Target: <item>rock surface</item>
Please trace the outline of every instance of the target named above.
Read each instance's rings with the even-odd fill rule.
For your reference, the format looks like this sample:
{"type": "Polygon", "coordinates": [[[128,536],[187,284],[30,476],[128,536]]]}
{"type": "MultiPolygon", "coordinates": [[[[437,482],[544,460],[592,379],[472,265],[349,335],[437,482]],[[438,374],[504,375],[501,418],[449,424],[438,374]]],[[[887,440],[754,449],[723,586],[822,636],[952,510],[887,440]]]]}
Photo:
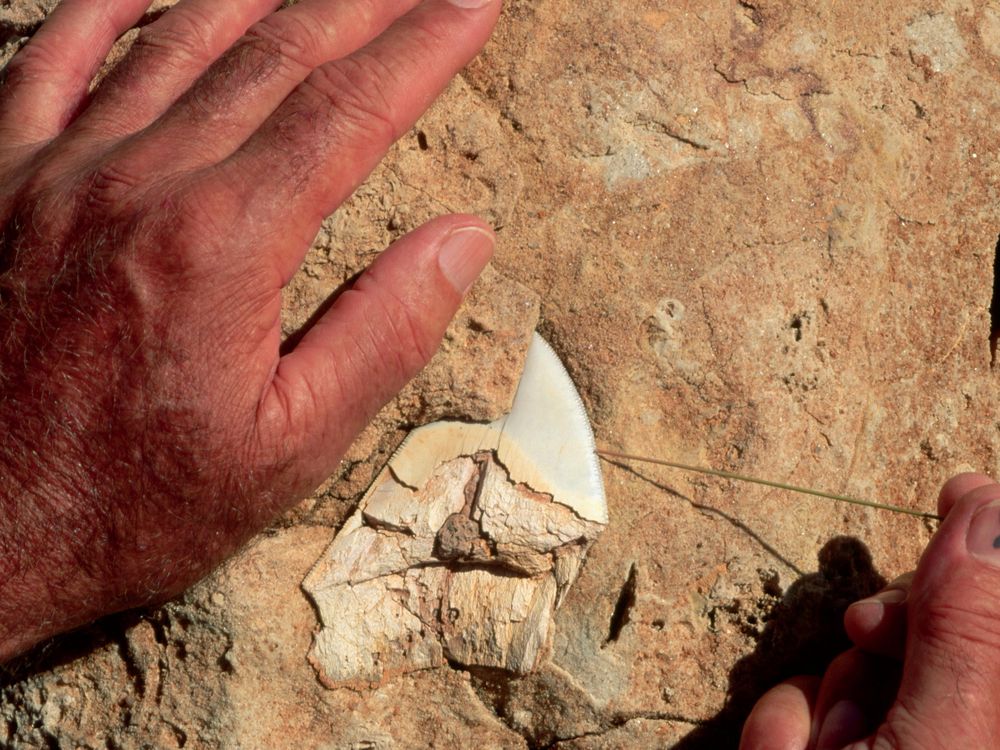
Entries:
{"type": "MultiPolygon", "coordinates": [[[[501,240],[493,277],[479,287],[436,365],[360,438],[338,476],[222,569],[167,607],[110,619],[52,645],[20,667],[0,693],[0,744],[16,747],[354,748],[467,747],[731,747],[750,700],[766,685],[796,670],[817,668],[842,642],[838,616],[846,602],[911,567],[932,530],[920,521],[657,468],[604,464],[611,521],[555,618],[551,656],[530,676],[444,666],[386,680],[372,689],[325,689],[306,660],[317,618],[298,585],[409,426],[447,416],[486,417],[501,410],[518,360],[508,345],[527,339],[540,298],[541,329],[572,372],[602,444],[930,510],[940,482],[959,469],[1000,470],[1000,440],[990,307],[1000,220],[1000,84],[1000,12],[987,0],[865,4],[716,0],[710,2],[511,0],[489,47],[325,228],[288,295],[288,330],[391,239],[443,210],[477,211],[498,226],[501,240]],[[478,377],[502,372],[484,400],[478,377]]],[[[51,1],[0,2],[0,60],[34,29],[51,1]]]]}

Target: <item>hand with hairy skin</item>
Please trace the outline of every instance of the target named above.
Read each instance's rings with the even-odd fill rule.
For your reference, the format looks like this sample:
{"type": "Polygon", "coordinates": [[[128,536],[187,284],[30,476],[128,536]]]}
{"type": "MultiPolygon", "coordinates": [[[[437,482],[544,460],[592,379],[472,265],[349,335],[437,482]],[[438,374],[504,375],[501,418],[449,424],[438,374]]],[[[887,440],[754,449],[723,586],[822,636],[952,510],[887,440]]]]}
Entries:
{"type": "Polygon", "coordinates": [[[939,495],[938,512],[945,519],[923,555],[915,572],[899,577],[876,595],[851,605],[845,615],[845,628],[856,646],[833,661],[822,677],[796,677],[770,690],[757,703],[744,727],[740,750],[982,750],[996,746],[1000,731],[1000,704],[995,700],[1000,679],[1000,504],[1000,484],[981,474],[962,474],[947,482],[939,495]]]}
{"type": "Polygon", "coordinates": [[[0,514],[0,663],[55,634],[118,610],[164,599],[190,585],[328,475],[360,428],[430,359],[465,292],[493,253],[492,231],[474,216],[445,216],[404,237],[383,253],[288,351],[280,345],[280,292],[302,261],[323,219],[345,199],[487,39],[499,14],[499,0],[305,0],[281,10],[279,0],[184,0],[142,30],[128,55],[93,93],[87,89],[115,40],[141,18],[150,0],[65,0],[7,68],[0,90],[0,514]]]}

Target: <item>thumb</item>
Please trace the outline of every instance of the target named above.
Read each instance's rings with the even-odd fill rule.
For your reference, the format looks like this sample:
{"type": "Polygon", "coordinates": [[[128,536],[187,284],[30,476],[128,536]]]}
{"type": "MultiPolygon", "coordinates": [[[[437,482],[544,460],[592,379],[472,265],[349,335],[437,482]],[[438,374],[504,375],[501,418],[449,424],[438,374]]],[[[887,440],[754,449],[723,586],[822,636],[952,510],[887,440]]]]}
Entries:
{"type": "Polygon", "coordinates": [[[892,747],[921,748],[989,748],[1000,734],[1000,588],[1000,484],[971,481],[969,474],[952,479],[942,490],[939,506],[948,514],[921,559],[911,589],[907,610],[908,626],[903,677],[895,703],[877,737],[892,747]]]}
{"type": "Polygon", "coordinates": [[[446,216],[429,223],[397,241],[377,258],[334,302],[290,352],[281,358],[271,385],[262,402],[258,422],[265,450],[270,445],[289,469],[288,491],[297,494],[311,490],[330,474],[353,439],[383,405],[426,365],[437,349],[445,331],[470,286],[493,256],[494,234],[482,221],[470,216],[446,216]]]}

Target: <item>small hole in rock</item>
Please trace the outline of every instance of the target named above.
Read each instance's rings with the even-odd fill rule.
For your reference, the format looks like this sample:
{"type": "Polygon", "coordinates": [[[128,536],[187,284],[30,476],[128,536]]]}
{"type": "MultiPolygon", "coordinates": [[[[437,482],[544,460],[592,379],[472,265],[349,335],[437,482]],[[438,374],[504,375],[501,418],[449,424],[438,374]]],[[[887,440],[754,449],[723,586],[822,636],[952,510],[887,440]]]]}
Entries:
{"type": "Polygon", "coordinates": [[[429,145],[427,137],[424,131],[420,130],[416,134],[418,146],[421,151],[425,151],[429,149],[429,145]]]}
{"type": "Polygon", "coordinates": [[[1000,236],[998,238],[993,261],[993,289],[990,310],[991,327],[990,336],[991,365],[996,364],[997,343],[1000,336],[1000,236]]]}

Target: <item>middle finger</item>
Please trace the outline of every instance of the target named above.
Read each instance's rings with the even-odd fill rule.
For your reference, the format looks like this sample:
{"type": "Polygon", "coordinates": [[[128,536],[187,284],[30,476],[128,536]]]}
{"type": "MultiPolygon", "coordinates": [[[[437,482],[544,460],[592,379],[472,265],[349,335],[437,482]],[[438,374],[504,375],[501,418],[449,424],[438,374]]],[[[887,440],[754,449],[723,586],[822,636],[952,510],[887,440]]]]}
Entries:
{"type": "Polygon", "coordinates": [[[875,595],[850,604],[844,616],[844,625],[848,635],[856,646],[868,652],[902,660],[905,648],[907,623],[907,602],[914,574],[911,572],[900,576],[875,595]]]}
{"type": "Polygon", "coordinates": [[[816,705],[812,744],[815,750],[839,750],[850,742],[859,740],[874,730],[884,717],[898,689],[901,675],[901,665],[894,660],[869,654],[855,648],[843,653],[832,662],[824,675],[816,705]]]}

